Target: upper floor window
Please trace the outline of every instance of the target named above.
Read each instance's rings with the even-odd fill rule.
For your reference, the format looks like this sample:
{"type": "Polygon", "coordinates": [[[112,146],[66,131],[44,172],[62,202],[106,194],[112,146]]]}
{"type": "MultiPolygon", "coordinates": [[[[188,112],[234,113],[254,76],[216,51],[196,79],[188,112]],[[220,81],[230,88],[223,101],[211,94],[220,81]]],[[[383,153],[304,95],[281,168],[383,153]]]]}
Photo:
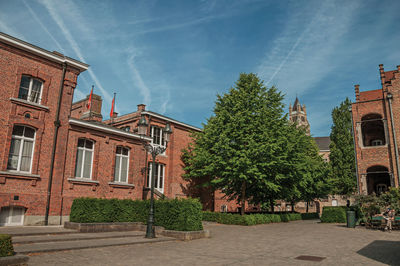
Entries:
{"type": "Polygon", "coordinates": [[[379,114],[368,114],[364,116],[363,116],[361,120],[361,129],[362,133],[363,145],[364,147],[369,146],[376,146],[385,145],[385,127],[384,122],[381,115],[379,114]]]}
{"type": "Polygon", "coordinates": [[[127,148],[121,147],[117,147],[116,154],[115,164],[114,181],[119,182],[127,183],[128,181],[128,175],[129,165],[128,167],[129,159],[129,149],[127,148]]]}
{"type": "Polygon", "coordinates": [[[163,129],[159,127],[153,126],[151,128],[151,132],[152,144],[154,144],[165,147],[165,143],[163,133],[163,129]]]}
{"type": "Polygon", "coordinates": [[[19,90],[18,98],[26,100],[30,102],[39,103],[40,103],[41,99],[42,85],[44,84],[39,79],[31,78],[33,77],[23,75],[21,79],[21,82],[19,90]]]}
{"type": "Polygon", "coordinates": [[[12,170],[31,173],[32,162],[34,146],[35,136],[35,130],[31,128],[23,126],[19,126],[15,125],[13,129],[10,149],[7,167],[7,169],[12,170]]]}
{"type": "MultiPolygon", "coordinates": [[[[156,163],[155,166],[155,173],[154,188],[161,192],[163,192],[165,171],[165,165],[156,163]]],[[[152,171],[152,162],[149,162],[149,168],[147,182],[147,187],[151,187],[152,171]]]]}
{"type": "Polygon", "coordinates": [[[123,130],[125,131],[128,132],[130,131],[130,126],[127,126],[119,128],[123,130]]]}
{"type": "Polygon", "coordinates": [[[91,179],[92,175],[93,154],[94,148],[94,144],[92,141],[85,139],[79,139],[78,142],[76,161],[75,176],[75,177],[80,178],[86,178],[91,179]]]}

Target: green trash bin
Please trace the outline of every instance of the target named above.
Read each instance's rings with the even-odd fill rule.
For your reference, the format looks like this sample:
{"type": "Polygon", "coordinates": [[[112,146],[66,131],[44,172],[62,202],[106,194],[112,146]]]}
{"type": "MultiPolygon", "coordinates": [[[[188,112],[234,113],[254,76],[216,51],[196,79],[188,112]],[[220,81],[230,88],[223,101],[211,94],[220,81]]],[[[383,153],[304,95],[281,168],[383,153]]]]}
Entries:
{"type": "Polygon", "coordinates": [[[355,228],[356,223],[355,212],[356,211],[348,211],[346,212],[347,216],[347,227],[350,228],[355,228]]]}

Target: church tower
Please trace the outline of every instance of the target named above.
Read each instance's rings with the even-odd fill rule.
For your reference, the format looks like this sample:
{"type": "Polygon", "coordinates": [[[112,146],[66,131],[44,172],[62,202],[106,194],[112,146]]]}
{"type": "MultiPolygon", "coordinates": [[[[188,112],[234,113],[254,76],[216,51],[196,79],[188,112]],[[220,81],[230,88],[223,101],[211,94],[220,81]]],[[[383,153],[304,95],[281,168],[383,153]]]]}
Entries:
{"type": "Polygon", "coordinates": [[[304,127],[306,130],[307,135],[310,135],[310,126],[307,117],[306,109],[305,105],[301,106],[301,105],[297,97],[297,95],[294,103],[292,108],[292,106],[290,103],[289,108],[289,120],[294,123],[296,123],[300,127],[304,127]]]}

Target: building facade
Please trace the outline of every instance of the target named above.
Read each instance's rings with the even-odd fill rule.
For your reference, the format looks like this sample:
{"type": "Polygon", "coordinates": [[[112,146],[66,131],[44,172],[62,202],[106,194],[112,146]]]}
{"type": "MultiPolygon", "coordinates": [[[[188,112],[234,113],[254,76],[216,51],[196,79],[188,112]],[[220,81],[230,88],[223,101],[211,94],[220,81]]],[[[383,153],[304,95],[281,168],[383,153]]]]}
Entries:
{"type": "MultiPolygon", "coordinates": [[[[156,196],[160,198],[177,198],[191,195],[190,183],[182,179],[183,171],[181,159],[181,150],[187,147],[191,139],[191,133],[200,129],[148,110],[141,104],[135,112],[120,116],[115,113],[112,120],[103,121],[101,113],[102,101],[100,96],[93,94],[85,99],[72,103],[74,90],[79,74],[88,69],[88,65],[58,53],[45,50],[0,32],[0,100],[4,109],[0,116],[1,135],[0,150],[0,225],[24,225],[61,224],[68,219],[72,202],[76,197],[86,197],[132,199],[145,199],[149,197],[149,189],[152,173],[151,158],[144,149],[143,142],[161,146],[167,145],[162,135],[165,125],[169,123],[173,131],[165,153],[157,156],[155,175],[156,196]],[[137,130],[138,121],[143,115],[149,123],[147,136],[139,136],[137,130]]],[[[209,202],[209,209],[213,209],[213,198],[209,195],[204,195],[205,202],[209,202]]]]}
{"type": "Polygon", "coordinates": [[[399,130],[400,120],[400,66],[397,66],[397,70],[385,71],[383,65],[379,65],[379,70],[381,82],[381,89],[360,92],[360,86],[355,84],[355,90],[356,102],[352,104],[352,110],[353,127],[357,166],[357,176],[358,192],[361,194],[379,194],[388,190],[389,187],[399,187],[399,151],[398,147],[400,134],[399,130]]]}
{"type": "Polygon", "coordinates": [[[78,75],[87,69],[88,65],[55,52],[50,52],[2,33],[0,33],[0,101],[2,108],[0,115],[0,205],[1,209],[0,224],[34,224],[38,221],[43,221],[47,213],[54,214],[60,210],[62,183],[59,177],[63,176],[64,160],[66,153],[69,123],[68,118],[78,75]]]}

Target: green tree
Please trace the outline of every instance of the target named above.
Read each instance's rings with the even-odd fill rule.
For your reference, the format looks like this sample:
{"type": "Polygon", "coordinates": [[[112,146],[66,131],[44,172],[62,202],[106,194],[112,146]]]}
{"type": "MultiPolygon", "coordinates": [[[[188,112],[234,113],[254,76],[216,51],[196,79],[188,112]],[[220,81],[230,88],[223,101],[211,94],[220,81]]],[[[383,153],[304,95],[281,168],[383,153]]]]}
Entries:
{"type": "Polygon", "coordinates": [[[350,195],[355,191],[356,185],[354,150],[353,138],[352,134],[351,113],[349,109],[351,106],[351,102],[347,97],[339,106],[334,108],[332,112],[332,117],[333,123],[330,136],[331,141],[330,148],[330,161],[332,178],[333,194],[350,195]]]}
{"type": "Polygon", "coordinates": [[[190,149],[191,157],[185,157],[185,178],[199,178],[210,177],[210,182],[216,189],[220,189],[231,200],[238,200],[241,205],[241,213],[244,214],[245,200],[272,198],[276,197],[281,189],[280,180],[285,178],[280,168],[285,162],[287,152],[286,147],[287,141],[286,134],[287,120],[283,110],[282,95],[274,86],[267,89],[255,74],[241,74],[235,86],[222,96],[218,95],[214,110],[214,115],[207,121],[202,132],[194,134],[194,144],[190,149]]]}
{"type": "Polygon", "coordinates": [[[306,134],[304,128],[297,128],[296,125],[292,125],[288,128],[289,132],[287,135],[288,141],[287,150],[288,148],[288,156],[286,160],[285,171],[285,181],[282,185],[281,198],[292,204],[292,212],[295,203],[299,201],[306,201],[308,208],[308,203],[316,198],[325,197],[329,192],[329,184],[328,180],[329,176],[329,167],[318,153],[318,148],[313,138],[306,134]]]}

